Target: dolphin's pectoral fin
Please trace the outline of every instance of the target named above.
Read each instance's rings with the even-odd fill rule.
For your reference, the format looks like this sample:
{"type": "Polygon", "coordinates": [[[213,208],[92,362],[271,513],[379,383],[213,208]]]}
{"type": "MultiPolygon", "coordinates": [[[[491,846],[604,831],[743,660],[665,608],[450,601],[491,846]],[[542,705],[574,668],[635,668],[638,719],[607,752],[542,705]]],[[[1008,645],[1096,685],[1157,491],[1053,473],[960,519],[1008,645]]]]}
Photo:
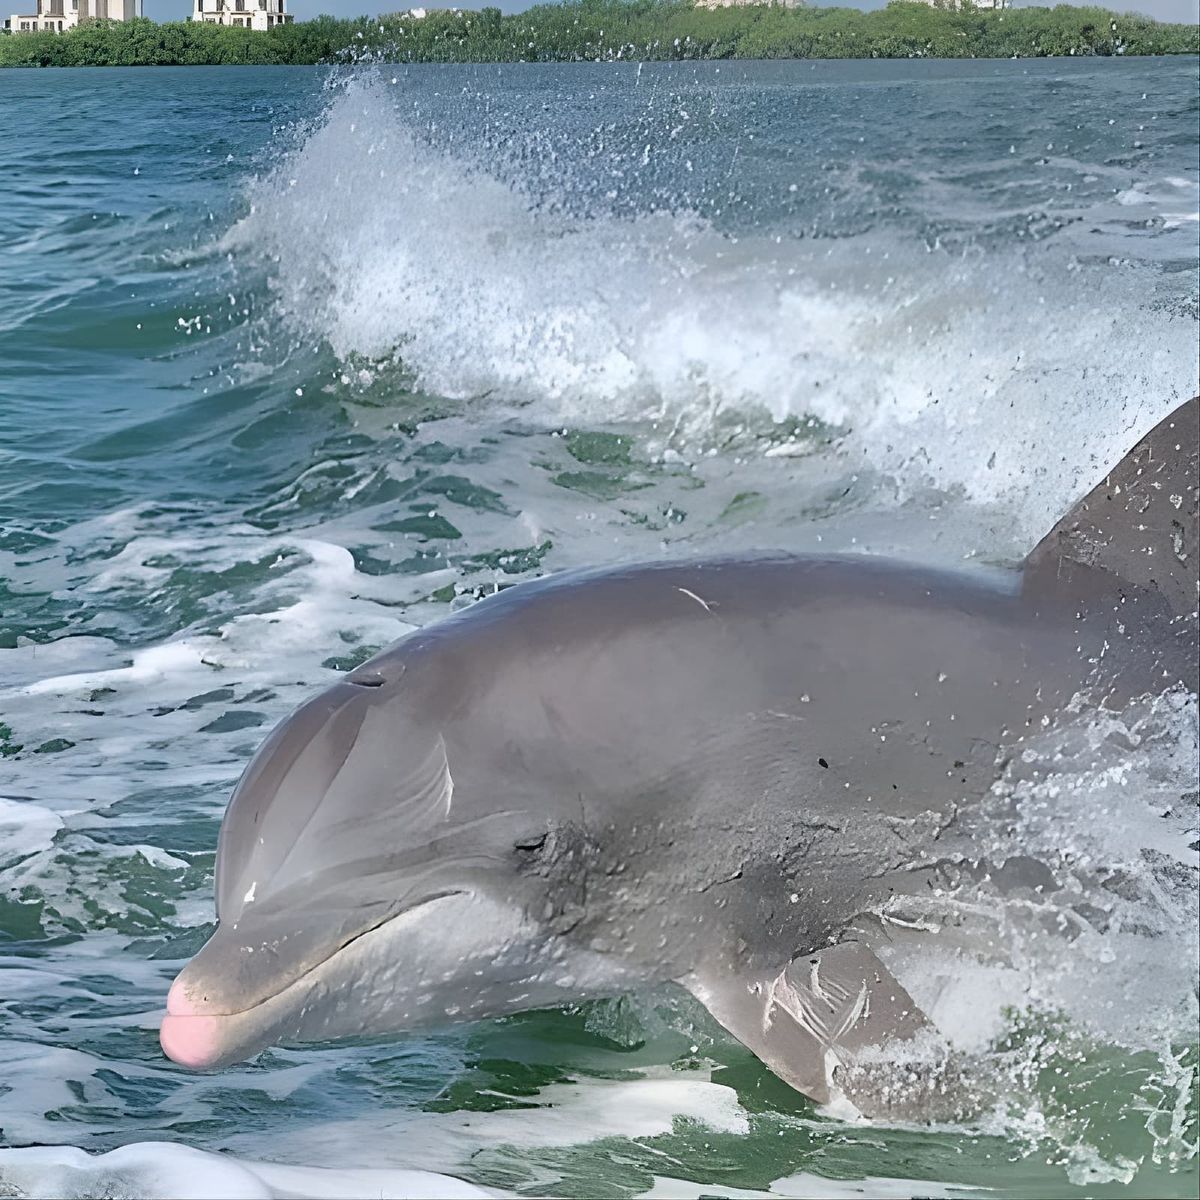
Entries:
{"type": "Polygon", "coordinates": [[[750,977],[700,972],[684,982],[718,1021],[782,1079],[820,1104],[850,1105],[863,1116],[911,1117],[926,1109],[924,1098],[943,1091],[947,1049],[939,1034],[897,980],[864,943],[848,942],[795,958],[775,976],[750,977]]]}

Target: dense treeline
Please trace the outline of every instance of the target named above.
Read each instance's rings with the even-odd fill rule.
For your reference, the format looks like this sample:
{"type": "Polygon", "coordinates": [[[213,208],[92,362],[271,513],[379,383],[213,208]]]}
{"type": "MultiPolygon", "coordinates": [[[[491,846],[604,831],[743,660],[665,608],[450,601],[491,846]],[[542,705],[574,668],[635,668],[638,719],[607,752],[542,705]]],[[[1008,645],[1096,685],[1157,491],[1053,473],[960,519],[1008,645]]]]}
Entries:
{"type": "Polygon", "coordinates": [[[1162,24],[1140,16],[1112,13],[1099,8],[1065,6],[988,11],[901,2],[871,13],[849,8],[740,7],[708,10],[674,0],[576,0],[570,3],[542,5],[508,17],[492,6],[478,11],[433,10],[421,20],[406,13],[348,21],[324,17],[263,32],[199,23],[157,24],[148,20],[88,23],[68,33],[18,34],[0,38],[0,66],[303,64],[371,59],[400,62],[634,60],[749,58],[977,57],[1194,53],[1200,50],[1200,33],[1195,26],[1162,24]]]}

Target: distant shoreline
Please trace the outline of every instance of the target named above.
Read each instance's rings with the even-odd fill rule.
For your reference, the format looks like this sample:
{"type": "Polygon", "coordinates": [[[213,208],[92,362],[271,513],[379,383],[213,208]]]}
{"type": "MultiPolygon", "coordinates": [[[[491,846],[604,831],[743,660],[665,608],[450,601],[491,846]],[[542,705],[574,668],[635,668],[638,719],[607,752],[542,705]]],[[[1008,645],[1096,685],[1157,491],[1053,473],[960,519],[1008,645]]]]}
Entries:
{"type": "Polygon", "coordinates": [[[761,60],[1159,56],[1200,53],[1200,28],[1095,8],[948,9],[904,1],[873,12],[840,8],[788,8],[766,5],[708,9],[673,0],[576,0],[505,16],[496,7],[473,11],[432,10],[422,17],[406,13],[374,19],[318,18],[261,32],[194,22],[158,24],[145,19],[91,23],[64,33],[17,33],[0,37],[0,67],[311,65],[364,62],[411,63],[456,63],[761,60]]]}

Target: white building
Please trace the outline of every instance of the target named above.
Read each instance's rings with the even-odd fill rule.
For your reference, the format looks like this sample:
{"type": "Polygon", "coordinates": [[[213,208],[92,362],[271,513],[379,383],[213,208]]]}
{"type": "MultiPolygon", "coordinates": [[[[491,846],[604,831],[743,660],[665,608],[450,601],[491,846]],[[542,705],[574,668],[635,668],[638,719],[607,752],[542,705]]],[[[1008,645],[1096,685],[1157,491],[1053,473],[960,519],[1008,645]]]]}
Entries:
{"type": "Polygon", "coordinates": [[[292,16],[286,12],[286,0],[194,0],[193,21],[266,30],[292,21],[292,16]]]}
{"type": "Polygon", "coordinates": [[[13,15],[5,20],[4,29],[9,32],[31,32],[42,30],[61,32],[74,28],[81,20],[95,19],[104,20],[128,20],[142,15],[142,0],[36,0],[36,12],[13,15]]]}
{"type": "Polygon", "coordinates": [[[694,0],[697,8],[714,9],[732,7],[758,7],[762,6],[773,7],[795,8],[804,6],[805,0],[694,0]]]}

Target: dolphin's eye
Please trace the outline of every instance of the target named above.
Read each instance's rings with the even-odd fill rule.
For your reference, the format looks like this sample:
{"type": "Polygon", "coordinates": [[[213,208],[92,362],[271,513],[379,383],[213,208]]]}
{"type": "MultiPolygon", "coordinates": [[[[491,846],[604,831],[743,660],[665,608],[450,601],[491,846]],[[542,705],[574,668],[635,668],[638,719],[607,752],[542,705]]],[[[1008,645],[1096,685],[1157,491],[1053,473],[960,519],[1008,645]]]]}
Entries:
{"type": "Polygon", "coordinates": [[[382,676],[374,674],[360,674],[350,673],[345,676],[345,681],[354,685],[371,688],[377,688],[382,686],[386,682],[382,676]]]}
{"type": "Polygon", "coordinates": [[[537,836],[533,836],[519,840],[514,845],[514,849],[521,857],[533,857],[543,850],[548,839],[548,833],[543,833],[537,836]]]}

